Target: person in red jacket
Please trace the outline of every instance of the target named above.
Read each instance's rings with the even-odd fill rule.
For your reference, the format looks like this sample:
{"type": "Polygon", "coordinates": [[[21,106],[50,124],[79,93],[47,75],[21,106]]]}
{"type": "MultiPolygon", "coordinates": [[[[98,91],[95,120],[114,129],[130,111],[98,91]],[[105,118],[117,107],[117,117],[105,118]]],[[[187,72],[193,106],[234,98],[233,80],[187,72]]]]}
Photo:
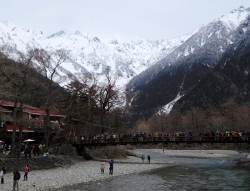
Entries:
{"type": "Polygon", "coordinates": [[[27,181],[28,179],[28,175],[29,169],[28,165],[25,165],[24,168],[24,172],[25,172],[24,176],[24,180],[22,181],[27,181]]]}

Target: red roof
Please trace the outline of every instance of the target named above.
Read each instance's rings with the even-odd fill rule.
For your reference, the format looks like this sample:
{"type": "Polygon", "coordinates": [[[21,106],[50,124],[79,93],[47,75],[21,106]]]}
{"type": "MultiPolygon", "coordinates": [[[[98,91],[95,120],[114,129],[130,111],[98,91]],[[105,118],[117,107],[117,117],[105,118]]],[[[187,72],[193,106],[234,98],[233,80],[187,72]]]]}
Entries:
{"type": "MultiPolygon", "coordinates": [[[[46,115],[46,114],[45,110],[40,109],[36,107],[24,104],[24,107],[23,112],[30,113],[28,114],[42,115],[46,115]]],[[[5,106],[14,107],[14,102],[7,101],[3,100],[0,100],[0,105],[5,106]]],[[[65,117],[65,116],[53,111],[50,111],[50,116],[65,117]]],[[[7,113],[8,110],[9,109],[5,109],[7,113]]],[[[1,112],[1,108],[0,110],[1,112]]]]}
{"type": "Polygon", "coordinates": [[[6,113],[11,113],[12,111],[8,109],[4,108],[0,106],[0,111],[6,113]]]}
{"type": "Polygon", "coordinates": [[[14,102],[4,101],[6,100],[0,100],[0,105],[6,106],[10,106],[14,107],[14,102]]]}
{"type": "MultiPolygon", "coordinates": [[[[44,110],[37,108],[24,108],[23,111],[24,112],[31,114],[42,115],[46,115],[46,114],[45,110],[44,110]]],[[[64,117],[64,115],[62,115],[56,112],[50,111],[50,116],[53,116],[64,117]]]]}
{"type": "MultiPolygon", "coordinates": [[[[6,124],[6,129],[8,132],[12,132],[13,130],[13,125],[11,124],[6,124]]],[[[22,130],[22,132],[26,133],[30,132],[34,132],[35,131],[27,127],[23,127],[22,130]]],[[[19,126],[16,126],[16,132],[19,132],[19,126]]]]}

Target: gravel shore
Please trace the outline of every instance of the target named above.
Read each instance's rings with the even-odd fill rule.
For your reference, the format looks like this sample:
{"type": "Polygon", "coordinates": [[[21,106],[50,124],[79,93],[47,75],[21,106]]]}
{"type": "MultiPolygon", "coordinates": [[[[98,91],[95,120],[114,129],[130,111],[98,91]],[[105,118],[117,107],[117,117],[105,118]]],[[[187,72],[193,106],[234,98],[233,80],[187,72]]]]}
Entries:
{"type": "Polygon", "coordinates": [[[164,153],[163,152],[163,150],[157,149],[149,149],[154,152],[162,153],[165,155],[169,156],[173,156],[190,157],[198,157],[207,158],[230,157],[230,156],[240,154],[236,151],[230,150],[164,150],[164,153]]]}
{"type": "MultiPolygon", "coordinates": [[[[106,161],[105,172],[104,174],[101,174],[100,165],[100,161],[97,160],[93,161],[86,161],[78,162],[73,165],[69,167],[60,167],[55,169],[43,170],[38,170],[30,171],[28,175],[28,181],[23,181],[24,172],[21,172],[21,178],[19,181],[19,190],[24,191],[33,191],[37,190],[41,191],[56,190],[63,187],[93,181],[108,179],[112,177],[126,175],[126,174],[137,173],[145,171],[149,171],[155,169],[178,164],[178,160],[174,160],[170,157],[200,157],[204,158],[225,157],[229,157],[233,155],[237,155],[239,153],[237,151],[225,150],[165,150],[165,151],[158,149],[141,149],[132,151],[139,157],[130,156],[126,159],[122,160],[118,160],[114,159],[115,162],[114,167],[114,174],[110,176],[108,172],[109,166],[108,161],[106,161]],[[145,154],[146,158],[148,153],[150,153],[152,160],[150,164],[141,162],[143,161],[139,158],[141,154],[145,154]],[[158,156],[161,155],[161,157],[155,158],[153,153],[157,154],[158,156]]],[[[8,191],[12,190],[13,178],[12,172],[5,175],[5,183],[0,185],[0,191],[8,191]]]]}

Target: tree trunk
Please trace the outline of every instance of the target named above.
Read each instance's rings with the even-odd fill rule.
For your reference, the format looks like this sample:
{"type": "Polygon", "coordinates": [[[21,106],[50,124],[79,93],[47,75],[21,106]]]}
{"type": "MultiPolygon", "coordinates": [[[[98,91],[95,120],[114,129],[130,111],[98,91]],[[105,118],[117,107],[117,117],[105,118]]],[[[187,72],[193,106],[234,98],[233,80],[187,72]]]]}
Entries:
{"type": "Polygon", "coordinates": [[[17,100],[16,98],[14,103],[13,118],[13,127],[12,136],[11,147],[10,154],[13,155],[15,154],[15,144],[16,134],[17,118],[17,100]]]}
{"type": "Polygon", "coordinates": [[[49,142],[50,130],[50,111],[47,107],[47,109],[45,109],[46,113],[45,122],[45,149],[47,150],[49,146],[49,142]]]}
{"type": "Polygon", "coordinates": [[[19,126],[19,132],[18,147],[21,148],[22,146],[22,142],[23,138],[22,133],[23,123],[22,118],[23,120],[23,102],[21,99],[20,103],[21,101],[20,110],[20,116],[21,122],[19,126]]]}
{"type": "Polygon", "coordinates": [[[104,115],[102,115],[101,118],[101,132],[103,135],[105,131],[104,128],[104,115]]]}

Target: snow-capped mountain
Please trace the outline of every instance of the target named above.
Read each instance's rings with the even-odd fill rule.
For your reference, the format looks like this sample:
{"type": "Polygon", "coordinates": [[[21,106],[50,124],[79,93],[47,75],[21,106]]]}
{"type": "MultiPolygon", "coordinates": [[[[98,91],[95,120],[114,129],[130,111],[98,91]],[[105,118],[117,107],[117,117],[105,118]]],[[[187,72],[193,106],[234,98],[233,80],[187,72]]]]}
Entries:
{"type": "Polygon", "coordinates": [[[218,63],[225,54],[233,54],[234,46],[236,47],[249,34],[250,18],[250,8],[241,7],[209,23],[198,28],[188,35],[169,40],[164,40],[152,41],[144,39],[136,39],[128,41],[117,39],[106,41],[100,39],[78,31],[72,32],[63,30],[46,37],[39,31],[33,30],[25,30],[8,21],[0,23],[0,46],[7,45],[12,48],[11,54],[12,58],[17,59],[18,52],[24,53],[33,48],[41,48],[49,51],[53,51],[57,49],[64,49],[69,51],[69,55],[67,61],[61,65],[58,75],[63,76],[75,76],[80,73],[93,72],[103,74],[108,65],[118,77],[117,84],[121,86],[126,86],[126,90],[131,96],[131,106],[135,108],[142,115],[150,116],[160,108],[165,106],[170,110],[179,99],[184,99],[187,94],[196,87],[205,76],[218,65],[218,63]]]}
{"type": "MultiPolygon", "coordinates": [[[[163,58],[147,69],[142,72],[131,80],[128,85],[127,90],[131,92],[137,91],[137,89],[153,80],[156,76],[158,77],[166,72],[170,72],[174,69],[178,68],[180,64],[181,65],[186,65],[187,63],[190,69],[195,62],[196,61],[201,59],[203,60],[201,64],[206,65],[212,67],[216,65],[218,60],[223,54],[227,50],[228,46],[233,44],[243,34],[234,34],[242,22],[243,23],[249,16],[250,12],[250,8],[246,9],[244,7],[240,7],[240,8],[232,11],[228,14],[221,17],[206,25],[200,27],[194,31],[192,33],[188,39],[163,58]]],[[[243,26],[242,31],[246,30],[243,26]]]]}
{"type": "Polygon", "coordinates": [[[202,26],[195,30],[189,38],[166,56],[133,78],[128,84],[126,89],[131,95],[131,105],[135,107],[139,112],[144,111],[144,115],[151,115],[154,109],[161,108],[169,104],[174,105],[173,101],[175,102],[182,98],[197,85],[202,78],[206,76],[208,72],[216,66],[224,54],[227,53],[229,47],[232,47],[240,41],[248,34],[250,23],[250,8],[246,9],[243,7],[232,11],[230,13],[219,18],[206,25],[202,26]]]}
{"type": "Polygon", "coordinates": [[[59,49],[64,49],[69,51],[69,56],[66,62],[61,65],[59,75],[64,76],[72,75],[69,76],[75,76],[75,74],[90,72],[102,74],[107,66],[110,66],[112,72],[118,76],[117,84],[124,86],[132,78],[147,68],[160,58],[166,56],[190,37],[188,35],[170,40],[166,40],[152,41],[144,39],[136,39],[129,41],[123,41],[115,39],[103,43],[98,37],[92,37],[86,34],[82,34],[80,31],[71,32],[67,30],[63,30],[46,37],[39,31],[33,29],[29,30],[25,30],[9,21],[6,21],[0,24],[0,46],[7,45],[12,48],[10,56],[15,59],[17,59],[17,53],[21,52],[25,54],[29,49],[37,48],[52,51],[59,49]]]}

